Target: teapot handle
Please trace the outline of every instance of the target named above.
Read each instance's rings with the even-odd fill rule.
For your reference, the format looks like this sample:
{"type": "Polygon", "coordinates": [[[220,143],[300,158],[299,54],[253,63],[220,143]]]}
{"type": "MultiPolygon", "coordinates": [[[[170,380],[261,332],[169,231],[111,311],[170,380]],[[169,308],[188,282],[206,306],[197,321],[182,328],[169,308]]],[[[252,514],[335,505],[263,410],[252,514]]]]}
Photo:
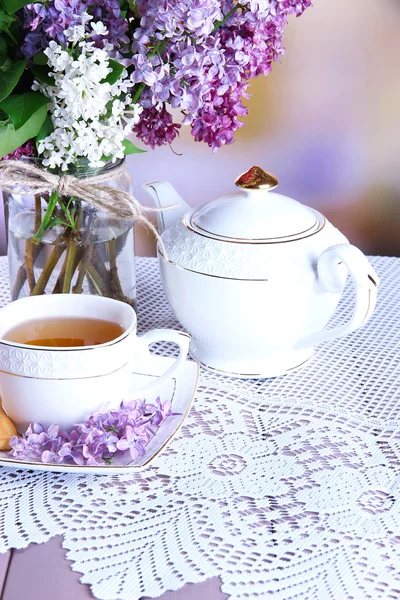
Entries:
{"type": "Polygon", "coordinates": [[[342,293],[343,287],[343,274],[337,267],[343,262],[346,266],[352,278],[355,290],[355,307],[351,319],[343,325],[336,328],[313,333],[295,345],[295,349],[301,349],[306,348],[347,335],[362,326],[371,316],[375,308],[379,279],[366,257],[358,248],[349,244],[340,244],[328,248],[321,253],[317,262],[318,280],[324,292],[342,293]]]}

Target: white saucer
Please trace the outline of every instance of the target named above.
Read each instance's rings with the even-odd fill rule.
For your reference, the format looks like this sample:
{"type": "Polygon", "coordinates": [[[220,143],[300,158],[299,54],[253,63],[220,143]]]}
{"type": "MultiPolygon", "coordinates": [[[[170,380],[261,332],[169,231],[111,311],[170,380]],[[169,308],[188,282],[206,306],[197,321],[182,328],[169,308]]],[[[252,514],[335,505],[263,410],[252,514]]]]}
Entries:
{"type": "MultiPolygon", "coordinates": [[[[161,424],[155,436],[147,445],[145,455],[134,464],[130,464],[130,456],[115,458],[112,465],[105,464],[96,466],[57,464],[47,464],[30,460],[17,460],[9,456],[7,451],[0,451],[0,466],[34,470],[70,473],[111,475],[129,472],[147,466],[163,450],[176,434],[189,411],[194,398],[198,383],[199,367],[197,363],[190,361],[186,361],[179,378],[172,378],[155,389],[151,388],[142,398],[139,390],[127,399],[145,399],[151,403],[159,396],[162,402],[172,400],[172,413],[179,413],[171,416],[161,424]]],[[[154,355],[150,355],[136,362],[131,381],[131,389],[144,388],[167,370],[176,361],[173,359],[154,355]]]]}

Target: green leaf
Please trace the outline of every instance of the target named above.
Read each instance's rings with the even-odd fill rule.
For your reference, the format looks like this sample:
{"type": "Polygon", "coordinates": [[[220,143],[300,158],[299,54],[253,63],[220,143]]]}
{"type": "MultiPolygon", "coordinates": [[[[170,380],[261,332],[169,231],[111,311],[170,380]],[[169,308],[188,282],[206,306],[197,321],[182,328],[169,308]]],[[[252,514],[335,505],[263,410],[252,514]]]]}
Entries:
{"type": "Polygon", "coordinates": [[[133,144],[130,140],[126,139],[124,139],[122,143],[124,147],[124,151],[125,155],[140,153],[145,153],[146,151],[139,148],[133,144]]]}
{"type": "Polygon", "coordinates": [[[26,60],[19,60],[16,62],[11,64],[10,68],[6,71],[0,70],[0,102],[9,96],[19,81],[24,70],[26,65],[26,60]]]}
{"type": "Polygon", "coordinates": [[[47,114],[45,119],[41,127],[39,132],[36,137],[36,145],[37,145],[39,141],[49,136],[54,130],[54,128],[53,123],[49,114],[47,114]]]}
{"type": "Polygon", "coordinates": [[[3,65],[7,57],[7,45],[6,41],[3,36],[0,35],[0,66],[3,65]]]}
{"type": "Polygon", "coordinates": [[[29,140],[37,135],[47,115],[47,106],[41,106],[28,120],[24,125],[17,130],[16,131],[11,122],[0,127],[0,158],[12,152],[29,140]]]}
{"type": "Polygon", "coordinates": [[[137,15],[137,1],[135,0],[127,0],[128,2],[129,9],[135,14],[137,15]]]}
{"type": "Polygon", "coordinates": [[[1,3],[8,13],[11,14],[22,8],[31,2],[31,0],[1,0],[1,3]]]}
{"type": "Polygon", "coordinates": [[[17,130],[27,122],[30,118],[39,108],[48,104],[49,103],[49,99],[39,92],[28,92],[20,95],[11,95],[0,103],[0,108],[8,114],[14,126],[15,130],[17,130]]]}
{"type": "Polygon", "coordinates": [[[0,31],[8,31],[11,25],[16,19],[14,16],[7,14],[4,10],[0,9],[0,31]]]}
{"type": "Polygon", "coordinates": [[[36,65],[47,65],[48,63],[48,58],[44,52],[39,52],[33,56],[33,63],[36,65]]]}
{"type": "Polygon", "coordinates": [[[57,190],[53,190],[50,196],[46,210],[41,222],[40,226],[32,240],[34,243],[38,243],[41,239],[45,231],[51,226],[50,224],[55,207],[59,199],[59,195],[57,190]]]}
{"type": "Polygon", "coordinates": [[[74,205],[70,211],[69,207],[72,201],[72,200],[71,196],[67,204],[64,203],[61,198],[59,200],[59,204],[63,210],[65,215],[68,219],[68,223],[64,223],[67,224],[65,225],[71,227],[72,231],[75,232],[76,230],[75,224],[74,217],[76,211],[76,207],[74,205]]]}
{"type": "Polygon", "coordinates": [[[54,86],[55,83],[54,78],[49,75],[49,67],[44,65],[32,65],[31,70],[35,76],[40,82],[45,83],[49,85],[54,86]]]}
{"type": "Polygon", "coordinates": [[[57,225],[62,225],[66,227],[70,226],[69,225],[67,222],[58,217],[54,217],[50,219],[45,228],[46,231],[51,228],[52,228],[57,225]]]}
{"type": "Polygon", "coordinates": [[[112,59],[109,59],[108,64],[108,65],[112,70],[107,76],[107,77],[102,80],[101,83],[108,83],[112,85],[118,80],[122,73],[125,69],[124,65],[112,59]]]}
{"type": "Polygon", "coordinates": [[[20,60],[12,64],[6,71],[0,69],[0,102],[9,95],[17,84],[25,68],[26,64],[26,60],[20,60]]]}

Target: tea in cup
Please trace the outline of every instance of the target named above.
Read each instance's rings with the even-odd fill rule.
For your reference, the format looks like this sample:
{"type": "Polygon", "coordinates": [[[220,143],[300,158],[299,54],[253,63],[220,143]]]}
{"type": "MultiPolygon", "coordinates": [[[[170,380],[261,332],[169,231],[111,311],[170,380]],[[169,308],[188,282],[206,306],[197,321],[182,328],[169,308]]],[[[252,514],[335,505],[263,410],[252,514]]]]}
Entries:
{"type": "Polygon", "coordinates": [[[90,414],[101,411],[104,407],[116,409],[126,396],[135,359],[148,352],[148,345],[160,341],[169,341],[177,344],[180,351],[175,363],[160,377],[144,389],[142,393],[160,384],[166,379],[178,374],[187,356],[190,338],[187,334],[169,329],[157,329],[140,336],[136,334],[137,321],[135,312],[128,304],[109,298],[87,295],[58,294],[23,298],[11,303],[0,310],[0,394],[4,408],[20,433],[24,432],[30,422],[40,422],[45,428],[56,423],[63,430],[87,419],[90,414]]]}

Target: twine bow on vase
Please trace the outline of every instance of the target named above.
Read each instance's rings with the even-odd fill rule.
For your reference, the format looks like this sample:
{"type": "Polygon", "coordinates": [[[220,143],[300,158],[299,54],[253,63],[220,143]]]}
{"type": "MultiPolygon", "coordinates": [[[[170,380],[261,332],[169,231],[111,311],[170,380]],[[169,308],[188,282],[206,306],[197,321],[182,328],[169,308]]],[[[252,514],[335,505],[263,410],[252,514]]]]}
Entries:
{"type": "MultiPolygon", "coordinates": [[[[148,229],[152,231],[159,243],[164,255],[166,256],[165,246],[156,228],[146,216],[145,212],[157,212],[175,208],[179,205],[173,205],[163,208],[145,207],[132,195],[122,190],[102,185],[101,184],[110,179],[110,174],[106,173],[81,179],[70,175],[57,175],[28,163],[16,160],[8,160],[0,162],[0,186],[5,192],[14,193],[16,187],[27,187],[33,195],[56,191],[62,196],[74,196],[92,206],[120,218],[130,218],[134,221],[143,223],[148,229]]],[[[113,168],[112,174],[113,178],[117,177],[125,168],[123,164],[113,168]]]]}

